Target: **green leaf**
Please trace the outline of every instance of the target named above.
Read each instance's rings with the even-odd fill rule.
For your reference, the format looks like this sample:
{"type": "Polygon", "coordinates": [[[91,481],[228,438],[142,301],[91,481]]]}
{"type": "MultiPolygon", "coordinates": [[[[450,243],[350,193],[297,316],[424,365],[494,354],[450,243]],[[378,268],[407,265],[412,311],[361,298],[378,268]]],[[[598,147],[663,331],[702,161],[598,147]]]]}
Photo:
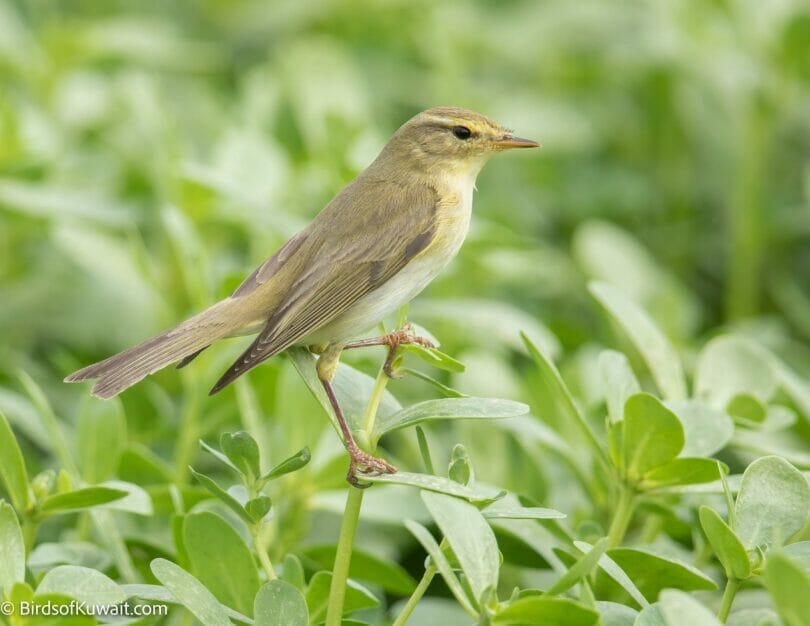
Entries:
{"type": "Polygon", "coordinates": [[[664,465],[655,468],[647,472],[644,476],[640,486],[641,490],[648,490],[677,485],[683,485],[709,483],[720,479],[720,469],[716,460],[707,458],[700,458],[678,457],[664,465]]]}
{"type": "Polygon", "coordinates": [[[271,498],[265,495],[262,495],[247,501],[244,506],[245,510],[254,522],[261,522],[269,512],[272,506],[271,498]]]}
{"type": "Polygon", "coordinates": [[[168,588],[161,585],[135,583],[133,584],[124,584],[120,586],[128,598],[138,598],[148,600],[152,600],[165,603],[177,604],[178,600],[171,592],[168,588]]]}
{"type": "MultiPolygon", "coordinates": [[[[643,608],[649,605],[648,601],[626,573],[617,563],[606,554],[602,554],[598,561],[598,566],[611,578],[625,590],[636,603],[643,608]]],[[[584,541],[574,541],[574,545],[582,552],[587,552],[594,547],[584,541]]]]}
{"type": "Polygon", "coordinates": [[[804,526],[810,514],[810,486],[803,474],[781,457],[767,456],[756,460],[745,469],[735,505],[736,532],[745,546],[749,549],[759,546],[768,546],[785,543],[804,526]]]}
{"type": "MultiPolygon", "coordinates": [[[[316,624],[323,619],[327,609],[332,576],[332,572],[320,571],[312,575],[306,594],[306,601],[309,611],[309,624],[316,624]]],[[[361,585],[351,580],[347,580],[346,593],[344,600],[343,615],[359,610],[379,606],[379,601],[371,592],[361,585]]]]}
{"type": "Polygon", "coordinates": [[[669,589],[662,592],[659,604],[661,613],[667,626],[699,625],[704,626],[722,626],[710,610],[686,593],[673,589],[669,589]]]}
{"type": "Polygon", "coordinates": [[[474,481],[474,472],[470,458],[465,447],[461,444],[456,444],[453,448],[448,469],[448,477],[452,480],[463,485],[467,485],[474,481]]]}
{"type": "Polygon", "coordinates": [[[609,462],[607,455],[594,431],[582,412],[577,405],[571,393],[553,362],[540,351],[529,339],[525,334],[521,334],[525,346],[540,371],[540,375],[547,387],[553,403],[565,413],[569,419],[576,423],[594,453],[606,466],[609,462]]]}
{"type": "Polygon", "coordinates": [[[607,548],[609,541],[606,537],[601,539],[581,557],[546,591],[546,595],[551,596],[559,595],[573,586],[583,578],[589,575],[596,566],[607,548]]]}
{"type": "Polygon", "coordinates": [[[272,468],[268,473],[263,476],[263,480],[271,480],[292,472],[296,471],[308,464],[311,458],[310,448],[306,447],[301,450],[272,468]]]}
{"type": "Polygon", "coordinates": [[[417,344],[404,344],[400,346],[400,350],[404,352],[413,354],[434,367],[445,371],[461,373],[465,371],[464,364],[435,348],[427,348],[417,344]]]}
{"type": "Polygon", "coordinates": [[[563,513],[553,509],[538,507],[505,507],[487,508],[481,511],[485,518],[490,519],[561,519],[567,516],[563,513]]]}
{"type": "Polygon", "coordinates": [[[41,504],[41,510],[46,513],[53,513],[79,510],[94,507],[121,499],[129,495],[128,491],[105,487],[97,486],[84,488],[50,496],[44,499],[41,504]]]}
{"type": "Polygon", "coordinates": [[[14,509],[5,500],[0,500],[0,562],[2,566],[0,570],[0,590],[8,595],[14,584],[25,580],[25,550],[22,532],[14,509]]]}
{"type": "Polygon", "coordinates": [[[648,606],[641,611],[638,616],[634,625],[635,626],[667,626],[661,613],[659,604],[656,603],[648,606]]]}
{"type": "MultiPolygon", "coordinates": [[[[167,587],[158,585],[140,584],[126,584],[120,586],[130,599],[133,597],[165,603],[175,604],[179,604],[178,600],[167,587]]],[[[219,606],[231,620],[235,620],[244,624],[252,624],[252,619],[232,609],[221,604],[219,606]]],[[[198,583],[190,574],[186,574],[198,583]]]]}
{"type": "Polygon", "coordinates": [[[30,504],[30,497],[26,467],[21,450],[9,423],[4,414],[0,410],[0,449],[2,453],[0,457],[0,480],[8,493],[12,503],[18,511],[26,511],[30,504]]]}
{"type": "Polygon", "coordinates": [[[431,558],[433,564],[439,572],[453,595],[464,610],[471,614],[478,614],[460,582],[446,556],[429,531],[419,523],[412,520],[405,520],[405,526],[419,542],[431,558]]]}
{"type": "Polygon", "coordinates": [[[685,399],[687,393],[686,382],[682,366],[677,352],[669,340],[653,321],[644,309],[632,301],[616,287],[604,282],[593,282],[588,285],[590,291],[625,332],[644,359],[659,389],[664,397],[671,400],[685,399]]]}
{"type": "Polygon", "coordinates": [[[807,574],[810,575],[810,541],[801,541],[784,547],[781,552],[786,555],[802,567],[807,574]]]}
{"type": "Polygon", "coordinates": [[[303,594],[294,586],[282,580],[273,580],[264,585],[259,589],[254,602],[254,614],[255,626],[307,626],[309,619],[307,604],[303,594]]]}
{"type": "Polygon", "coordinates": [[[81,475],[88,483],[95,484],[111,478],[116,474],[121,456],[126,445],[127,428],[122,405],[118,398],[103,401],[86,394],[81,403],[77,427],[77,460],[81,475]]]}
{"type": "Polygon", "coordinates": [[[571,599],[534,595],[520,598],[511,603],[496,613],[493,619],[493,626],[548,626],[552,625],[579,626],[597,626],[599,622],[599,613],[571,599]]]}
{"type": "Polygon", "coordinates": [[[213,456],[223,464],[234,471],[240,473],[239,468],[224,454],[218,450],[209,445],[201,439],[199,441],[201,448],[213,456]]]}
{"type": "Polygon", "coordinates": [[[87,542],[62,541],[58,543],[42,543],[37,545],[28,556],[27,565],[35,575],[52,569],[58,565],[72,564],[103,571],[109,567],[112,561],[109,554],[94,544],[87,542]]]}
{"type": "Polygon", "coordinates": [[[685,400],[681,401],[668,401],[663,404],[678,417],[683,427],[685,438],[685,443],[680,455],[684,457],[709,457],[724,448],[729,442],[734,434],[734,421],[726,413],[695,400],[685,400]]]}
{"type": "Polygon", "coordinates": [[[220,447],[222,451],[232,463],[247,480],[252,482],[261,475],[259,450],[258,445],[251,435],[244,431],[238,431],[233,433],[223,433],[220,438],[220,447]]]}
{"type": "Polygon", "coordinates": [[[600,353],[598,361],[600,375],[605,395],[609,418],[612,423],[620,422],[623,418],[624,407],[627,399],[631,396],[641,391],[640,385],[633,371],[627,358],[623,353],[612,350],[605,350],[600,353]]]}
{"type": "Polygon", "coordinates": [[[126,492],[126,496],[98,506],[97,509],[122,511],[139,515],[148,516],[153,514],[153,506],[151,497],[146,490],[138,485],[132,483],[116,480],[108,480],[96,486],[120,490],[126,492]]]}
{"type": "MultiPolygon", "coordinates": [[[[386,560],[362,549],[354,548],[350,564],[349,575],[352,579],[364,581],[370,584],[378,585],[387,591],[397,595],[406,596],[413,592],[417,582],[400,565],[393,561],[386,560]]],[[[306,548],[300,553],[304,556],[315,561],[324,569],[331,568],[335,559],[336,545],[324,545],[306,548]]]]}
{"type": "Polygon", "coordinates": [[[445,397],[451,397],[456,398],[467,397],[467,394],[450,387],[439,381],[427,374],[415,369],[406,367],[401,370],[408,375],[415,377],[427,383],[436,389],[445,397]]]}
{"type": "Polygon", "coordinates": [[[231,622],[223,606],[219,603],[214,595],[196,578],[175,564],[164,559],[159,558],[152,561],[150,565],[151,570],[155,577],[169,590],[179,603],[186,607],[204,626],[231,626],[231,622]]]}
{"type": "Polygon", "coordinates": [[[767,407],[756,396],[746,393],[738,393],[732,397],[727,406],[726,410],[729,415],[740,420],[741,422],[751,422],[755,424],[760,424],[765,421],[767,414],[767,407]]]}
{"type": "Polygon", "coordinates": [[[625,404],[623,426],[623,441],[625,465],[629,477],[634,480],[640,478],[650,470],[668,463],[678,456],[684,445],[684,432],[679,419],[655,397],[646,393],[639,393],[630,397],[625,404]]]}
{"type": "Polygon", "coordinates": [[[596,606],[600,614],[600,626],[635,626],[635,621],[638,615],[638,611],[625,605],[607,601],[597,601],[596,606]]]}
{"type": "Polygon", "coordinates": [[[210,512],[187,514],[183,528],[183,537],[192,573],[224,604],[246,615],[251,615],[253,608],[253,601],[260,584],[254,557],[238,533],[225,520],[210,512]]]}
{"type": "Polygon", "coordinates": [[[499,566],[499,557],[498,548],[494,533],[479,510],[467,501],[455,497],[424,490],[421,495],[423,501],[453,550],[476,598],[480,601],[487,589],[497,589],[499,566]]]}
{"type": "Polygon", "coordinates": [[[513,401],[488,398],[465,397],[463,398],[447,398],[424,401],[405,408],[395,413],[377,420],[374,430],[373,440],[376,441],[385,434],[429,420],[461,419],[481,419],[508,418],[526,414],[529,409],[525,404],[513,401]]]}
{"type": "Polygon", "coordinates": [[[417,443],[425,470],[426,473],[430,475],[435,475],[435,470],[431,456],[430,449],[424,430],[421,426],[416,426],[415,430],[417,437],[417,443]]]}
{"type": "Polygon", "coordinates": [[[638,611],[625,605],[608,601],[596,601],[596,607],[600,615],[600,626],[635,626],[635,622],[638,615],[638,611]]]}
{"type": "Polygon", "coordinates": [[[775,611],[765,608],[757,609],[742,609],[736,610],[731,614],[726,622],[727,626],[785,626],[775,611]]]}
{"type": "Polygon", "coordinates": [[[786,430],[795,425],[798,420],[798,416],[794,410],[785,406],[771,403],[769,405],[761,407],[765,414],[763,420],[758,422],[735,415],[735,422],[746,429],[758,431],[764,433],[774,433],[786,430]]]}
{"type": "Polygon", "coordinates": [[[493,495],[491,491],[483,491],[479,486],[465,486],[444,477],[404,472],[376,476],[363,476],[363,480],[375,483],[384,483],[405,485],[467,499],[472,502],[488,502],[498,499],[504,492],[493,495]]]}
{"type": "Polygon", "coordinates": [[[114,605],[125,601],[128,597],[118,584],[100,572],[84,567],[69,565],[61,565],[47,572],[40,582],[36,590],[36,595],[55,594],[64,595],[86,603],[91,607],[98,607],[114,605]]]}
{"type": "Polygon", "coordinates": [[[45,393],[37,383],[27,372],[20,370],[17,374],[21,384],[30,398],[44,425],[48,435],[48,445],[64,470],[77,475],[78,470],[72,457],[61,425],[45,393]]]}
{"type": "Polygon", "coordinates": [[[780,359],[770,352],[768,355],[776,376],[778,382],[785,393],[793,402],[802,413],[806,417],[810,418],[810,383],[807,382],[806,376],[801,376],[780,359]]]}
{"type": "Polygon", "coordinates": [[[205,475],[200,473],[189,467],[190,472],[204,488],[220,500],[240,517],[244,521],[248,524],[254,523],[254,520],[238,500],[232,496],[218,485],[214,480],[205,475]]]}
{"type": "Polygon", "coordinates": [[[534,567],[538,567],[538,563],[543,564],[547,563],[554,572],[560,573],[566,571],[566,566],[555,552],[553,548],[561,541],[569,543],[571,538],[566,536],[564,528],[560,534],[555,526],[540,524],[533,520],[492,519],[490,521],[499,538],[501,551],[508,560],[517,564],[534,567]],[[541,562],[536,555],[543,558],[541,562]]]}
{"type": "Polygon", "coordinates": [[[138,443],[130,442],[123,452],[119,463],[118,474],[122,480],[133,482],[143,485],[153,485],[159,483],[168,483],[173,481],[173,470],[170,464],[144,445],[138,443]]]}
{"type": "Polygon", "coordinates": [[[722,335],[708,342],[699,355],[697,360],[695,372],[695,397],[715,408],[725,410],[732,399],[738,394],[750,394],[766,404],[776,390],[776,377],[768,353],[749,339],[733,335],[722,335]]]}
{"type": "Polygon", "coordinates": [[[764,575],[765,583],[779,614],[786,626],[806,626],[808,616],[810,616],[810,575],[797,564],[785,555],[777,553],[769,555],[766,562],[764,575]]]}
{"type": "Polygon", "coordinates": [[[295,554],[287,554],[284,559],[279,578],[291,584],[301,591],[305,589],[305,576],[303,566],[300,559],[295,554]]]}
{"type": "Polygon", "coordinates": [[[724,567],[727,578],[735,578],[741,580],[747,579],[751,574],[751,563],[746,550],[739,538],[720,516],[716,511],[704,505],[699,508],[699,517],[701,525],[718,559],[724,567]]]}
{"type": "Polygon", "coordinates": [[[716,584],[708,577],[699,570],[684,563],[640,549],[626,548],[609,549],[607,553],[630,578],[649,601],[654,603],[662,589],[667,588],[681,589],[685,591],[702,590],[716,590],[716,584]]]}
{"type": "Polygon", "coordinates": [[[98,535],[104,539],[105,546],[111,555],[117,570],[123,580],[134,580],[138,577],[132,557],[122,536],[120,523],[113,518],[112,512],[100,507],[89,512],[98,535]]]}

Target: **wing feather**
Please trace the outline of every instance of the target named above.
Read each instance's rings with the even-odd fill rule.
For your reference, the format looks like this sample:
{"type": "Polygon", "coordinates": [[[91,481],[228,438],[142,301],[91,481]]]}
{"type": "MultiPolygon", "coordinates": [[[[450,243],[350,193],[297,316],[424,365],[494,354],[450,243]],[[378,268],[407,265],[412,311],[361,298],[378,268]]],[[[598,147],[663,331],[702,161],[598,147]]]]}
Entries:
{"type": "MultiPolygon", "coordinates": [[[[406,193],[386,195],[400,198],[398,202],[372,208],[355,220],[334,214],[341,210],[340,195],[320,215],[336,226],[325,233],[321,241],[314,241],[313,229],[307,242],[314,250],[309,267],[292,286],[259,335],[212,388],[211,394],[216,393],[239,376],[337,318],[362,297],[382,285],[395,275],[413,258],[429,246],[435,234],[436,223],[434,217],[438,199],[434,188],[420,184],[406,193]],[[359,223],[360,227],[353,230],[346,224],[359,223]]],[[[343,211],[363,210],[363,207],[344,207],[343,211]]],[[[387,197],[380,192],[372,197],[387,197]]]]}

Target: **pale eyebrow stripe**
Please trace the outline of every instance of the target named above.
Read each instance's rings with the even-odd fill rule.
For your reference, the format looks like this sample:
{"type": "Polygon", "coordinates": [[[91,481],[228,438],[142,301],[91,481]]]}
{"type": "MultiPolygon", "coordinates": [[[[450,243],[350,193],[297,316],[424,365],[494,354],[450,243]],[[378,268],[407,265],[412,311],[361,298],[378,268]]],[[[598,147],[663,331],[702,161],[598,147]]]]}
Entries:
{"type": "Polygon", "coordinates": [[[436,125],[444,127],[451,127],[457,124],[456,120],[452,118],[441,116],[430,116],[428,119],[429,122],[436,125]]]}

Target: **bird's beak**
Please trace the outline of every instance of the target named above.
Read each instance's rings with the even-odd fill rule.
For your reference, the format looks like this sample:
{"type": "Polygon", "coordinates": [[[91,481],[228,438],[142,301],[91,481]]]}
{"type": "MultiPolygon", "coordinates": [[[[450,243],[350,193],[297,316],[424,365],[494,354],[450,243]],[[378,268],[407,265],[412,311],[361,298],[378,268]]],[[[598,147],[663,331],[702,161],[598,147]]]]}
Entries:
{"type": "Polygon", "coordinates": [[[529,148],[538,147],[541,145],[533,140],[517,137],[510,133],[507,133],[501,138],[495,141],[495,146],[502,149],[521,148],[529,148]]]}

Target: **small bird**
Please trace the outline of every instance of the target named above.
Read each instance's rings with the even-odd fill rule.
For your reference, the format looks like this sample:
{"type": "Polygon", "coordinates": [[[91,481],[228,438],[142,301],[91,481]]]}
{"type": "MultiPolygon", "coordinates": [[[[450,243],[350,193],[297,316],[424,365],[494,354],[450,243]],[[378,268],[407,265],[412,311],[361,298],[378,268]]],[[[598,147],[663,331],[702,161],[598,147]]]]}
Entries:
{"type": "Polygon", "coordinates": [[[314,220],[256,269],[230,296],[174,327],[142,343],[67,376],[66,383],[98,378],[90,393],[108,399],[175,361],[182,368],[214,342],[227,337],[258,334],[252,343],[211,389],[212,395],[265,360],[292,346],[306,346],[319,355],[316,370],[337,418],[350,459],[348,482],[357,485],[357,473],[395,473],[392,465],[365,452],[356,444],[331,384],[342,350],[373,345],[388,346],[385,370],[389,374],[398,345],[414,342],[429,347],[431,343],[406,327],[382,337],[351,341],[419,294],[456,255],[468,231],[476,176],[490,156],[507,149],[538,147],[536,142],[518,137],[485,116],[462,108],[435,107],[418,114],[398,129],[374,161],[327,204],[314,220]]]}

